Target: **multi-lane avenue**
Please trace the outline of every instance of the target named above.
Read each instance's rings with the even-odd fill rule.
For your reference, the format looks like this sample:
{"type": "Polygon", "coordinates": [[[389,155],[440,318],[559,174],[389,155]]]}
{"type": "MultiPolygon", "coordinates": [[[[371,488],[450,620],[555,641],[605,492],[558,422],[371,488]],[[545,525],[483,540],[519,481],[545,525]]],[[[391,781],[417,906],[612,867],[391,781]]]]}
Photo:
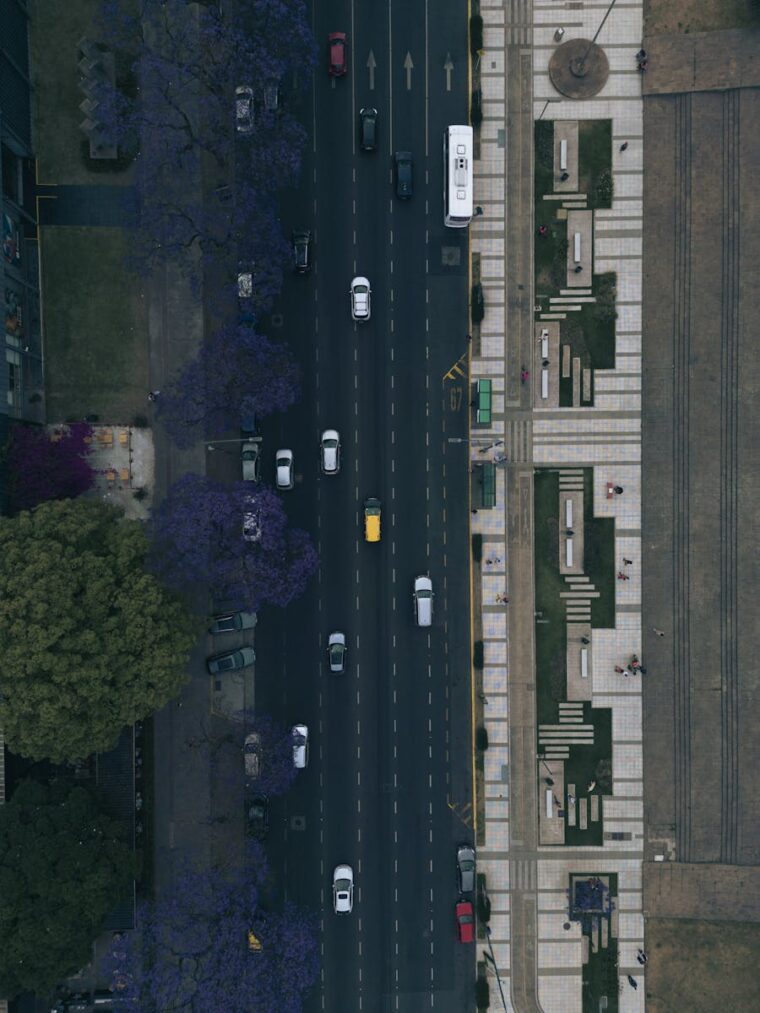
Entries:
{"type": "Polygon", "coordinates": [[[322,980],[307,1007],[338,1013],[391,1010],[413,1013],[429,1008],[462,1013],[474,1003],[474,947],[456,942],[455,845],[472,839],[469,643],[467,447],[446,440],[467,435],[467,380],[445,380],[445,373],[467,350],[467,230],[444,229],[442,203],[442,134],[447,123],[468,122],[465,11],[434,12],[422,1],[383,4],[322,3],[313,15],[320,50],[313,88],[294,99],[311,135],[299,188],[283,200],[283,226],[312,230],[313,264],[310,275],[289,277],[267,328],[291,343],[303,368],[303,395],[293,410],[264,424],[264,479],[271,482],[277,446],[294,450],[296,488],[284,494],[292,523],[309,531],[318,543],[321,570],[303,598],[283,612],[266,610],[257,631],[256,710],[310,726],[310,763],[286,798],[274,804],[268,849],[285,895],[320,913],[322,980]],[[356,886],[352,914],[333,914],[332,871],[339,862],[353,866],[356,886]],[[424,572],[432,577],[435,594],[432,627],[415,627],[412,606],[413,579],[424,572]],[[414,155],[414,196],[404,203],[394,196],[392,164],[397,149],[414,155]],[[366,275],[372,287],[371,320],[360,324],[350,319],[349,286],[354,275],[366,275]],[[319,472],[319,435],[329,427],[341,433],[341,470],[335,477],[319,472]],[[349,44],[347,76],[336,79],[327,74],[327,35],[345,30],[349,44]],[[368,495],[382,501],[382,537],[379,545],[364,542],[361,506],[368,495]],[[330,674],[325,649],[332,630],[345,632],[349,649],[345,674],[330,674]],[[378,109],[377,151],[365,152],[359,146],[359,110],[367,105],[378,109]],[[447,91],[447,53],[454,65],[447,91]]]}

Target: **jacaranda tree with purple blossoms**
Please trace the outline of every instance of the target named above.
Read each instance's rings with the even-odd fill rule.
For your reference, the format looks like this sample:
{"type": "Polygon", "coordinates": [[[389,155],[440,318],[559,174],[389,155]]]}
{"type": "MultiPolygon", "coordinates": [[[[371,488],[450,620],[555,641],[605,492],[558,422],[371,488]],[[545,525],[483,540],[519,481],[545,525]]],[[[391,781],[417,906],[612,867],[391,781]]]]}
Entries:
{"type": "Polygon", "coordinates": [[[281,497],[268,488],[243,482],[223,485],[204,476],[186,474],[173,485],[151,520],[152,567],[166,585],[180,592],[201,583],[214,595],[228,599],[237,607],[253,610],[264,604],[285,606],[303,593],[318,564],[317,554],[307,532],[289,528],[281,497]]]}
{"type": "Polygon", "coordinates": [[[195,1013],[302,1013],[304,997],[320,973],[315,917],[287,902],[280,911],[267,910],[261,903],[260,888],[268,873],[262,851],[258,848],[255,861],[240,870],[199,869],[186,866],[161,898],[138,907],[137,929],[119,950],[115,946],[101,967],[113,982],[115,1013],[174,1013],[179,1010],[195,1013]]]}
{"type": "Polygon", "coordinates": [[[56,439],[51,439],[52,434],[44,428],[17,424],[11,431],[7,445],[10,509],[14,512],[31,508],[48,500],[74,498],[94,486],[95,474],[88,461],[89,445],[87,441],[92,436],[93,428],[84,422],[58,427],[55,433],[56,439]]]}
{"type": "Polygon", "coordinates": [[[176,377],[163,387],[156,414],[178,446],[187,448],[200,439],[217,437],[238,426],[241,418],[254,414],[263,417],[275,411],[284,411],[296,401],[300,390],[300,370],[287,344],[283,342],[273,342],[243,322],[221,328],[202,345],[196,358],[187,363],[176,377]]]}

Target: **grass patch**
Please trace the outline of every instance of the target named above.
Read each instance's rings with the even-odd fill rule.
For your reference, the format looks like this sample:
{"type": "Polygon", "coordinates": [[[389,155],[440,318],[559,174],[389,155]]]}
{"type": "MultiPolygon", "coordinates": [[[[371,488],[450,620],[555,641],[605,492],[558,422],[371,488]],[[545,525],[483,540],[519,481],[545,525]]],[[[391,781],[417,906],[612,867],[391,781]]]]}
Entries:
{"type": "Polygon", "coordinates": [[[646,948],[648,956],[646,983],[647,1013],[713,1013],[717,1010],[732,1011],[757,1011],[760,1007],[758,996],[758,966],[760,962],[760,924],[651,918],[646,922],[646,948]]]}
{"type": "Polygon", "coordinates": [[[124,264],[130,234],[117,229],[96,228],[47,227],[41,230],[42,279],[45,311],[44,328],[47,411],[50,421],[80,418],[95,412],[104,421],[127,425],[138,412],[144,412],[148,387],[148,331],[144,300],[139,283],[126,278],[124,264]]]}
{"type": "MultiPolygon", "coordinates": [[[[618,978],[619,972],[618,964],[619,960],[618,940],[609,935],[607,948],[600,947],[597,953],[593,953],[593,947],[589,946],[589,960],[582,968],[583,996],[583,1013],[597,1013],[603,1007],[610,1013],[616,1013],[619,1008],[618,978]],[[601,1002],[606,996],[607,1002],[606,1007],[601,1006],[601,1002]]],[[[618,891],[618,874],[604,872],[599,874],[605,877],[609,882],[610,894],[617,903],[618,891]]]]}
{"type": "Polygon", "coordinates": [[[610,208],[612,200],[612,133],[611,120],[580,120],[579,125],[579,192],[587,194],[588,208],[610,208]]]}
{"type": "MultiPolygon", "coordinates": [[[[584,723],[594,725],[594,740],[592,745],[575,745],[571,746],[569,758],[565,762],[565,783],[575,785],[575,798],[588,797],[586,790],[593,780],[597,782],[593,794],[612,794],[612,710],[607,708],[592,708],[590,703],[584,703],[583,710],[584,723]]],[[[575,827],[565,824],[565,845],[570,847],[587,846],[603,846],[603,829],[602,808],[600,800],[599,820],[591,822],[589,804],[587,830],[581,830],[577,822],[575,827]]]]}
{"type": "Polygon", "coordinates": [[[593,474],[590,468],[584,472],[584,571],[591,579],[600,594],[599,598],[592,599],[592,628],[615,628],[615,583],[616,579],[615,556],[615,518],[593,516],[593,474]]]}
{"type": "Polygon", "coordinates": [[[565,585],[559,573],[559,477],[556,471],[540,469],[535,472],[534,489],[535,544],[536,650],[537,710],[539,724],[556,722],[557,718],[557,703],[566,699],[566,610],[559,596],[565,585]]]}
{"type": "MultiPolygon", "coordinates": [[[[50,3],[46,0],[30,0],[30,42],[37,160],[39,181],[43,183],[76,184],[107,182],[113,184],[130,184],[133,175],[127,164],[118,163],[111,172],[91,170],[83,156],[83,134],[78,127],[85,116],[78,107],[85,96],[78,87],[77,42],[85,35],[96,41],[98,37],[92,22],[102,7],[100,0],[68,0],[64,3],[50,3]]],[[[120,80],[127,73],[121,57],[117,54],[117,76],[120,80]]],[[[122,0],[122,7],[133,8],[132,0],[122,0]]]]}

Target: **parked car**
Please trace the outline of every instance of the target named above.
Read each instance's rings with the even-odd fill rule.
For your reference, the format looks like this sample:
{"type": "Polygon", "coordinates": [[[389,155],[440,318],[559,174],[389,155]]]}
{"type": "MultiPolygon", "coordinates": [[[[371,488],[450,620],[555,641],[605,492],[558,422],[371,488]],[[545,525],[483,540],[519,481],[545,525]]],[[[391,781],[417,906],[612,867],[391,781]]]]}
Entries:
{"type": "Polygon", "coordinates": [[[340,32],[333,32],[328,35],[328,72],[330,76],[336,77],[345,76],[347,72],[347,38],[346,33],[340,32]]]}
{"type": "Polygon", "coordinates": [[[262,795],[258,795],[253,797],[247,805],[246,820],[246,829],[248,834],[257,839],[262,840],[267,836],[269,828],[269,800],[267,796],[262,795]]]}
{"type": "Polygon", "coordinates": [[[371,309],[371,290],[369,282],[367,278],[362,276],[357,276],[352,280],[350,288],[351,310],[352,319],[356,321],[366,321],[370,319],[371,309]]]}
{"type": "Polygon", "coordinates": [[[257,542],[261,539],[261,521],[259,508],[257,507],[255,498],[252,496],[246,499],[250,509],[244,510],[242,521],[243,535],[244,541],[257,542]]]}
{"type": "Polygon", "coordinates": [[[474,848],[468,844],[460,844],[457,850],[457,872],[459,889],[460,893],[469,893],[474,891],[475,887],[475,873],[476,865],[474,848]]]}
{"type": "Polygon", "coordinates": [[[243,301],[252,298],[254,289],[254,273],[253,266],[249,264],[241,263],[238,268],[237,283],[237,289],[238,299],[243,301]]]}
{"type": "Polygon", "coordinates": [[[404,151],[395,153],[396,183],[396,194],[399,199],[410,199],[413,193],[413,160],[411,152],[404,151]]]}
{"type": "Polygon", "coordinates": [[[243,747],[245,775],[248,779],[255,780],[259,778],[261,771],[261,737],[259,733],[255,732],[250,732],[245,738],[243,747]]]}
{"type": "Polygon", "coordinates": [[[473,906],[470,901],[459,901],[456,905],[456,912],[457,934],[460,943],[472,943],[474,940],[474,917],[473,906]]]}
{"type": "Polygon", "coordinates": [[[329,660],[330,671],[336,673],[343,673],[345,669],[345,659],[347,651],[346,640],[345,634],[339,631],[335,631],[329,635],[327,652],[329,660]]]}
{"type": "Polygon", "coordinates": [[[351,913],[353,905],[353,896],[354,880],[352,867],[348,865],[339,865],[334,868],[333,881],[333,892],[334,910],[336,914],[345,913],[351,913]]]}
{"type": "Polygon", "coordinates": [[[252,441],[241,444],[242,477],[244,481],[259,482],[261,477],[261,465],[260,442],[252,441]]]}
{"type": "Polygon", "coordinates": [[[365,541],[372,543],[381,541],[381,502],[377,497],[368,497],[364,503],[364,533],[365,541]]]}
{"type": "Polygon", "coordinates": [[[328,474],[337,474],[340,469],[340,441],[338,431],[331,429],[324,431],[321,436],[320,445],[321,468],[323,473],[328,474]]]}
{"type": "Polygon", "coordinates": [[[235,611],[222,614],[215,615],[208,632],[213,635],[218,635],[231,632],[237,632],[255,627],[257,620],[257,613],[240,611],[235,611]]]}
{"type": "Polygon", "coordinates": [[[305,274],[309,272],[311,266],[310,261],[311,232],[308,230],[294,230],[292,233],[292,243],[294,266],[295,271],[300,274],[305,274]]]}
{"type": "Polygon", "coordinates": [[[235,105],[236,127],[237,132],[243,134],[248,134],[252,132],[254,123],[254,105],[253,90],[250,86],[244,85],[236,87],[235,94],[235,105]]]}
{"type": "Polygon", "coordinates": [[[293,454],[291,450],[287,449],[281,449],[276,452],[275,458],[276,474],[276,488],[284,490],[288,490],[292,489],[294,484],[293,469],[293,454]]]}
{"type": "Polygon", "coordinates": [[[373,107],[361,108],[359,115],[360,121],[360,144],[362,149],[366,151],[372,151],[377,148],[376,127],[378,113],[376,108],[373,107]]]}
{"type": "Polygon", "coordinates": [[[432,582],[428,575],[419,575],[414,581],[413,599],[415,620],[416,625],[422,627],[429,627],[432,623],[434,593],[432,587],[432,582]]]}
{"type": "Polygon", "coordinates": [[[309,733],[308,726],[301,724],[293,725],[291,732],[293,739],[293,763],[295,768],[300,769],[306,768],[308,764],[309,750],[309,733]]]}
{"type": "Polygon", "coordinates": [[[241,670],[254,664],[255,660],[255,652],[252,647],[246,646],[237,649],[220,653],[207,658],[207,667],[210,674],[221,674],[241,670]]]}

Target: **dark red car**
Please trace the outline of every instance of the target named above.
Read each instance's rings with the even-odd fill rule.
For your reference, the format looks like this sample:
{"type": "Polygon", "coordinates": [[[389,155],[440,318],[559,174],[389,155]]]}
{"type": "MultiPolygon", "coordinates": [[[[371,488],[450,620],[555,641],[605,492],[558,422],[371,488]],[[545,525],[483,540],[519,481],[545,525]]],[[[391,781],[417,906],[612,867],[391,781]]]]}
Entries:
{"type": "Polygon", "coordinates": [[[328,72],[330,76],[338,77],[347,75],[347,47],[346,34],[342,32],[335,32],[328,35],[328,45],[329,55],[328,72]]]}
{"type": "Polygon", "coordinates": [[[458,938],[460,943],[472,943],[474,940],[474,915],[472,902],[466,901],[461,901],[456,904],[456,915],[458,938]]]}

